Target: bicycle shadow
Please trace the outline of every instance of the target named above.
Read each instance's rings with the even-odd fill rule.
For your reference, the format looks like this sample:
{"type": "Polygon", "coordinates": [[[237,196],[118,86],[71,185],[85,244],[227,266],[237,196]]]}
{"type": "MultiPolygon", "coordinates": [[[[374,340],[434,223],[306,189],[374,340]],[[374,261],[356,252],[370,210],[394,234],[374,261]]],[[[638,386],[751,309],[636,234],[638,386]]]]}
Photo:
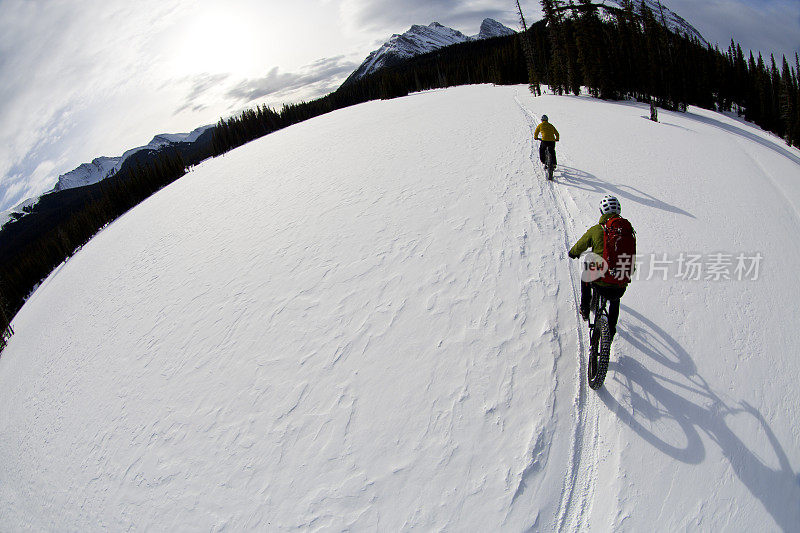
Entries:
{"type": "Polygon", "coordinates": [[[623,389],[617,400],[605,387],[598,392],[600,399],[618,418],[652,446],[676,460],[689,464],[699,464],[705,460],[706,449],[700,434],[710,437],[720,448],[735,475],[761,503],[782,530],[795,530],[800,522],[800,476],[793,471],[785,452],[766,420],[756,408],[744,401],[729,403],[719,396],[699,374],[690,354],[669,334],[641,314],[622,304],[622,310],[628,314],[627,325],[619,330],[619,335],[653,361],[683,376],[676,379],[657,374],[635,359],[624,355],[609,365],[609,377],[623,389]],[[738,415],[752,416],[762,430],[777,459],[777,468],[768,465],[740,439],[729,426],[726,419],[738,415]],[[676,425],[680,430],[671,435],[665,434],[676,425]]]}
{"type": "Polygon", "coordinates": [[[690,213],[653,196],[632,186],[626,185],[617,185],[604,181],[589,173],[569,166],[560,166],[559,182],[565,185],[594,193],[613,194],[618,197],[624,198],[648,207],[686,216],[696,218],[690,213]]]}

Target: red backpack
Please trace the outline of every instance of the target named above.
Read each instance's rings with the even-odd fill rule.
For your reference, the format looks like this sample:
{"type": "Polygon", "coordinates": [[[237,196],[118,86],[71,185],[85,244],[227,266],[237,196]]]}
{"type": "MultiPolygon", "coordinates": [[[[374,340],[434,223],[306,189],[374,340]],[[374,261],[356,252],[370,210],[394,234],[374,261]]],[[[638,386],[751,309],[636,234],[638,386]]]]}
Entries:
{"type": "Polygon", "coordinates": [[[608,270],[600,280],[613,285],[626,286],[631,280],[635,267],[636,243],[635,231],[629,221],[618,216],[609,219],[602,226],[604,233],[604,241],[603,258],[609,266],[608,270]]]}

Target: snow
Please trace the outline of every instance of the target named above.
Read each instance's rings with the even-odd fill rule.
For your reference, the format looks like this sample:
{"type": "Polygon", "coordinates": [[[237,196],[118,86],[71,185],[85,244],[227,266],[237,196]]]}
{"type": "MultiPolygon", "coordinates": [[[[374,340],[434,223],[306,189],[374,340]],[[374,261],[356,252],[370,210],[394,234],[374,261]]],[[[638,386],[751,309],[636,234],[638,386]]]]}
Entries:
{"type": "Polygon", "coordinates": [[[800,251],[790,244],[800,228],[800,153],[765,132],[727,116],[695,108],[684,114],[659,111],[660,123],[651,122],[645,105],[579,97],[531,96],[524,87],[473,86],[439,90],[347,108],[269,135],[216,159],[207,160],[109,226],[45,281],[14,319],[15,334],[0,358],[0,499],[3,525],[11,529],[152,529],[607,530],[796,530],[800,517],[797,379],[800,364],[794,344],[800,251]],[[579,265],[566,257],[567,248],[598,218],[597,202],[606,193],[616,194],[637,231],[640,254],[763,254],[758,280],[688,280],[650,275],[645,264],[625,296],[605,388],[595,393],[585,383],[586,330],[577,313],[579,265]],[[544,112],[562,133],[555,183],[544,182],[531,130],[544,112]]]}

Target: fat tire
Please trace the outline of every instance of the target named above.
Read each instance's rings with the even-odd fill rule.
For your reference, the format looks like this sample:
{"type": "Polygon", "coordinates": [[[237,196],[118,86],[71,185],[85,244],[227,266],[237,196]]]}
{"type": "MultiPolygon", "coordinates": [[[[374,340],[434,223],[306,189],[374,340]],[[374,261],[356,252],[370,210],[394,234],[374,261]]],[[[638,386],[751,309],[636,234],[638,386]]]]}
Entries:
{"type": "Polygon", "coordinates": [[[610,355],[610,350],[611,338],[607,318],[604,314],[599,317],[599,322],[595,327],[595,331],[593,331],[590,358],[594,359],[594,365],[590,361],[588,375],[589,387],[596,391],[602,387],[607,371],[610,355]]]}

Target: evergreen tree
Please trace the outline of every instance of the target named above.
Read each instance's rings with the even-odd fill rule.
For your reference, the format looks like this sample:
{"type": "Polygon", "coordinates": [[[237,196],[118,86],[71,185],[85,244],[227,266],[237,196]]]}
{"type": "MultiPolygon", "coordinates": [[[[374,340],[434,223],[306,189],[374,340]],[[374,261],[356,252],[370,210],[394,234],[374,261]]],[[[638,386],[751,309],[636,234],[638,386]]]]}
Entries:
{"type": "Polygon", "coordinates": [[[770,56],[771,61],[770,76],[770,84],[772,92],[771,97],[773,104],[770,109],[770,122],[767,128],[783,137],[784,135],[784,125],[781,119],[781,113],[780,109],[781,103],[781,83],[780,74],[775,61],[773,53],[770,56]]]}
{"type": "Polygon", "coordinates": [[[6,302],[2,292],[0,292],[0,351],[5,348],[7,341],[14,333],[6,309],[6,302]]]}
{"type": "Polygon", "coordinates": [[[795,93],[795,100],[796,104],[795,109],[795,115],[793,121],[795,134],[794,139],[795,146],[800,147],[800,58],[796,52],[795,57],[794,79],[795,93]]]}
{"type": "Polygon", "coordinates": [[[744,96],[745,110],[745,119],[756,123],[760,119],[759,110],[758,85],[757,82],[757,66],[752,51],[750,51],[747,67],[747,83],[744,96]]]}
{"type": "Polygon", "coordinates": [[[781,82],[780,112],[784,127],[785,133],[784,138],[789,145],[797,144],[798,139],[795,130],[794,118],[796,114],[796,109],[797,103],[796,99],[797,95],[797,89],[795,86],[795,81],[788,63],[785,56],[783,56],[781,82]]]}
{"type": "Polygon", "coordinates": [[[550,49],[551,53],[548,63],[550,66],[549,81],[548,83],[551,90],[560,95],[564,94],[567,90],[569,83],[566,52],[566,47],[563,41],[562,28],[562,16],[560,12],[561,6],[559,0],[541,0],[542,7],[544,12],[549,37],[551,45],[550,49]]]}
{"type": "Polygon", "coordinates": [[[530,34],[520,5],[519,0],[516,0],[516,5],[522,30],[521,39],[523,43],[528,74],[528,79],[530,91],[535,96],[541,96],[541,90],[535,68],[533,49],[531,42],[530,34]]]}
{"type": "Polygon", "coordinates": [[[578,0],[580,5],[580,14],[576,35],[578,58],[578,64],[581,68],[583,82],[588,88],[591,95],[598,98],[601,93],[601,85],[609,85],[605,79],[602,83],[600,77],[601,66],[604,62],[597,52],[605,49],[596,10],[597,6],[589,0],[578,0]]]}
{"type": "Polygon", "coordinates": [[[641,49],[641,29],[635,11],[633,0],[621,0],[622,9],[616,11],[616,38],[611,37],[610,42],[615,44],[615,56],[620,67],[620,72],[615,81],[623,96],[636,96],[635,88],[640,86],[640,70],[636,55],[641,49]]]}

